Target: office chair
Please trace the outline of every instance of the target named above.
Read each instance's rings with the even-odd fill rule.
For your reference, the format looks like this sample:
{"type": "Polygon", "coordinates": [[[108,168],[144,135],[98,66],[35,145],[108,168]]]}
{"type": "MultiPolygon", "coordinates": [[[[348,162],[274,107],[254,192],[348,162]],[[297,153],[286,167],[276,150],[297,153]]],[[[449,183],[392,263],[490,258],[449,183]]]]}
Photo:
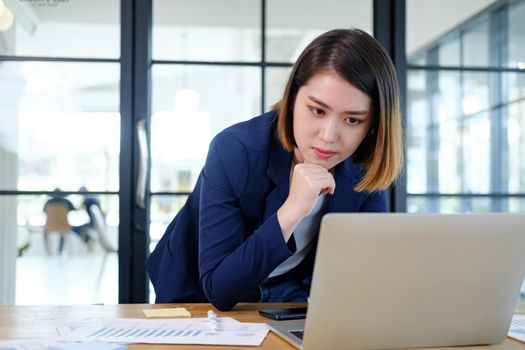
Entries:
{"type": "Polygon", "coordinates": [[[47,254],[51,254],[50,233],[56,233],[60,235],[59,248],[57,252],[62,253],[65,245],[67,241],[68,236],[71,231],[71,227],[68,221],[68,216],[69,208],[65,204],[61,203],[51,203],[46,206],[46,221],[44,227],[44,235],[45,247],[47,254]]]}
{"type": "Polygon", "coordinates": [[[117,249],[112,246],[108,239],[107,227],[104,215],[100,209],[97,205],[90,205],[89,210],[90,214],[93,221],[93,228],[99,241],[101,246],[106,253],[117,252],[117,249]]]}
{"type": "Polygon", "coordinates": [[[96,205],[91,205],[88,210],[91,215],[93,225],[93,229],[100,244],[104,251],[104,255],[97,279],[96,290],[100,289],[101,284],[107,259],[109,253],[114,253],[118,252],[118,249],[112,246],[108,239],[106,221],[104,215],[100,209],[100,207],[96,205]]]}

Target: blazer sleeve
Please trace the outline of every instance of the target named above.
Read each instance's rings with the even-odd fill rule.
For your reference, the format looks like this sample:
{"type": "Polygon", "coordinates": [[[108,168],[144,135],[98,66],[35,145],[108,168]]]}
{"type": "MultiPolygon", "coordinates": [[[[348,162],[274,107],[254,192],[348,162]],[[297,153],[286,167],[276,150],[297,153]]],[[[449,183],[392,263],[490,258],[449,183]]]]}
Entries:
{"type": "Polygon", "coordinates": [[[275,213],[271,215],[253,232],[246,232],[246,222],[240,203],[240,199],[244,192],[250,176],[261,176],[261,174],[250,174],[249,168],[250,156],[242,142],[232,135],[219,134],[211,143],[203,173],[201,188],[199,234],[199,269],[202,288],[209,301],[220,310],[229,310],[245,295],[265,280],[273,269],[292,254],[287,246],[275,213]]]}

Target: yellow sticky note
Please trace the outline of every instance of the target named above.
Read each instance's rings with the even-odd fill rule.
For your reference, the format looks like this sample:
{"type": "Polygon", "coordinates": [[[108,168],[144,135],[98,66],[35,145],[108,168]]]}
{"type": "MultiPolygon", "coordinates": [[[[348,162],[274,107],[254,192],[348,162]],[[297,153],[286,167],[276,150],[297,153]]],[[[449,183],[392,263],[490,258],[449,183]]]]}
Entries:
{"type": "Polygon", "coordinates": [[[156,309],[143,309],[143,311],[146,317],[168,318],[171,317],[175,318],[180,317],[178,318],[185,317],[191,317],[191,314],[187,309],[183,308],[160,308],[156,309]]]}

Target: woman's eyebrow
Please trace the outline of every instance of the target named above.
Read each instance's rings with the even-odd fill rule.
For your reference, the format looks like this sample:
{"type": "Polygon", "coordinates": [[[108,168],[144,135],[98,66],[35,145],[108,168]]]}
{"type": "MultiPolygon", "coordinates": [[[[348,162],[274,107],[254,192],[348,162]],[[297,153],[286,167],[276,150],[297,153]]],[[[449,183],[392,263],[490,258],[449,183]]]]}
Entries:
{"type": "MultiPolygon", "coordinates": [[[[344,114],[359,115],[368,115],[369,113],[369,111],[365,110],[355,110],[351,111],[345,111],[344,114]]],[[[330,106],[318,99],[312,96],[308,96],[309,99],[318,104],[322,106],[323,108],[331,110],[330,106]]]]}

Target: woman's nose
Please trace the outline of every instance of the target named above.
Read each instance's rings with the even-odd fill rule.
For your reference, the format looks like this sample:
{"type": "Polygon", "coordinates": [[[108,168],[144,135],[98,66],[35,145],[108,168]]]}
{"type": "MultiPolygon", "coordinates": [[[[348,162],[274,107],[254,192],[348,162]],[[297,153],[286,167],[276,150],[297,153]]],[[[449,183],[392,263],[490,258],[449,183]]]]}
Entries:
{"type": "Polygon", "coordinates": [[[327,143],[332,143],[336,141],[337,140],[338,130],[339,126],[336,119],[335,118],[331,118],[330,117],[324,119],[321,131],[321,135],[320,135],[322,140],[327,143]]]}

